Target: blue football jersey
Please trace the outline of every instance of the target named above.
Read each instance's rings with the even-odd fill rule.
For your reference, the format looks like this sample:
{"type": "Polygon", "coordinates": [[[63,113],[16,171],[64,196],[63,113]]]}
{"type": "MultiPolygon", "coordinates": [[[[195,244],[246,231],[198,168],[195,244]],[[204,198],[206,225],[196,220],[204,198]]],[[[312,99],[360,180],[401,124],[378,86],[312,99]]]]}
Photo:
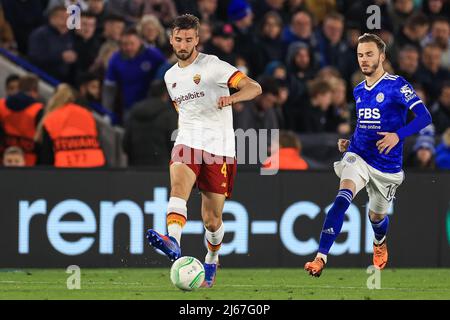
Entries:
{"type": "Polygon", "coordinates": [[[383,172],[390,173],[396,173],[402,170],[403,139],[398,144],[387,154],[380,154],[376,144],[376,142],[384,137],[377,132],[395,132],[406,125],[406,121],[408,109],[412,109],[416,105],[422,102],[415,92],[410,84],[401,76],[391,75],[386,72],[378,81],[371,86],[367,86],[366,81],[362,82],[355,87],[353,92],[356,103],[357,123],[356,128],[351,140],[348,151],[356,153],[360,156],[371,166],[383,172]]]}

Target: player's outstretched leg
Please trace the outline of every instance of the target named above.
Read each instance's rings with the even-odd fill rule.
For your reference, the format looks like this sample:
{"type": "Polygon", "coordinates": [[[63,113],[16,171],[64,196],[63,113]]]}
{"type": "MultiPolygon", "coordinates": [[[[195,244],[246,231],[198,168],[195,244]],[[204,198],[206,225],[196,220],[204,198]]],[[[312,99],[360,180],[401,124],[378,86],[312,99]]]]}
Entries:
{"type": "Polygon", "coordinates": [[[208,250],[207,254],[206,254],[204,266],[205,270],[205,279],[201,287],[206,287],[210,288],[214,285],[215,281],[216,274],[219,263],[218,259],[218,255],[222,242],[224,235],[224,226],[223,221],[220,227],[216,231],[212,232],[205,228],[205,237],[207,242],[208,250]]]}
{"type": "Polygon", "coordinates": [[[203,191],[202,194],[202,217],[205,228],[205,236],[208,250],[205,259],[204,267],[205,269],[205,279],[201,286],[204,287],[209,288],[215,285],[217,269],[219,265],[219,252],[224,235],[224,225],[222,219],[222,213],[225,201],[225,195],[216,193],[203,191]]]}
{"type": "Polygon", "coordinates": [[[332,207],[329,210],[325,220],[321,234],[319,245],[319,249],[316,258],[312,261],[306,263],[304,269],[312,276],[319,277],[323,270],[327,261],[327,255],[331,247],[341,230],[346,212],[352,201],[353,197],[353,192],[349,189],[340,189],[332,207]]]}
{"type": "Polygon", "coordinates": [[[383,215],[377,214],[372,211],[369,211],[369,216],[374,232],[373,256],[373,264],[376,268],[381,270],[386,266],[388,259],[388,252],[386,242],[386,236],[389,224],[389,219],[388,215],[383,215]]]}
{"type": "Polygon", "coordinates": [[[185,200],[177,197],[170,197],[169,201],[167,219],[167,223],[168,235],[163,235],[150,228],[146,234],[149,244],[155,248],[160,250],[166,254],[171,261],[174,261],[181,257],[181,250],[180,245],[182,229],[186,223],[187,217],[187,208],[185,200]]]}

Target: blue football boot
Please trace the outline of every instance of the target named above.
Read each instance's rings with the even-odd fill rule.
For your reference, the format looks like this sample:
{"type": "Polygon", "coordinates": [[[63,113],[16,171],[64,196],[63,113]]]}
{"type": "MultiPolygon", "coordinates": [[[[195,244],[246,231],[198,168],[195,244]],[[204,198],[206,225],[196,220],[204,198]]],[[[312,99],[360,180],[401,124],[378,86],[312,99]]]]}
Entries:
{"type": "Polygon", "coordinates": [[[176,239],[173,237],[166,235],[162,235],[152,229],[149,229],[146,234],[149,244],[155,248],[160,250],[167,255],[168,258],[172,261],[174,261],[181,257],[181,249],[176,239]]]}
{"type": "Polygon", "coordinates": [[[212,264],[204,263],[205,274],[205,278],[201,286],[201,287],[206,288],[211,288],[215,283],[216,274],[218,265],[217,263],[212,264]]]}

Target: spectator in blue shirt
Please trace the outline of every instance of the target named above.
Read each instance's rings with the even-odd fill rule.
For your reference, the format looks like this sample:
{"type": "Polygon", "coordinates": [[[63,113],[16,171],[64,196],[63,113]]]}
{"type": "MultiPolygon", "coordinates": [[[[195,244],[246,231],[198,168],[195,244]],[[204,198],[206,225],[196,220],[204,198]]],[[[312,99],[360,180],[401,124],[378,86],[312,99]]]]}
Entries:
{"type": "Polygon", "coordinates": [[[439,169],[443,169],[450,170],[450,128],[447,128],[442,137],[442,142],[440,143],[436,149],[436,165],[439,169]]]}
{"type": "Polygon", "coordinates": [[[156,48],[145,47],[136,30],[137,29],[131,28],[122,35],[120,42],[120,50],[112,55],[107,68],[104,84],[103,97],[103,105],[113,111],[117,112],[119,116],[126,116],[132,105],[146,98],[147,93],[151,82],[159,75],[158,70],[167,66],[166,60],[162,53],[156,48]],[[116,99],[119,95],[119,100],[116,99]]]}

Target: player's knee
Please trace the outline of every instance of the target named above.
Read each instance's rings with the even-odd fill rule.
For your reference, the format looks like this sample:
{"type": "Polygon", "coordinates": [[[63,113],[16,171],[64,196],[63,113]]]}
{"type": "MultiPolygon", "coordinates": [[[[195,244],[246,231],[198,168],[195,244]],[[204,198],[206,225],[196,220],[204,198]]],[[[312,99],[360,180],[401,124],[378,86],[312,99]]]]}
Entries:
{"type": "Polygon", "coordinates": [[[375,223],[380,221],[384,219],[385,214],[382,214],[376,213],[371,210],[369,210],[369,217],[371,221],[375,223]]]}
{"type": "Polygon", "coordinates": [[[207,230],[211,232],[213,232],[217,231],[220,227],[222,223],[222,220],[218,218],[215,218],[210,216],[204,220],[204,225],[207,230]]]}

